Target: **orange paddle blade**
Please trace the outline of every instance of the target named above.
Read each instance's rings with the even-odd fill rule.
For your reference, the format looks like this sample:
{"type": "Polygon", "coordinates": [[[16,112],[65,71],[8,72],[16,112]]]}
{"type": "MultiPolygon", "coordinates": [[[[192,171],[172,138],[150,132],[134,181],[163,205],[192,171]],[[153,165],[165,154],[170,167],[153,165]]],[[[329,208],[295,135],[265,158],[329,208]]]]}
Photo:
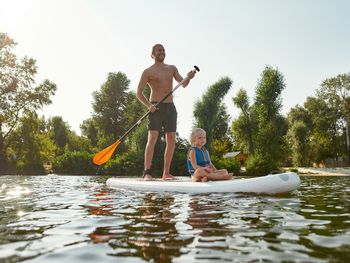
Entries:
{"type": "Polygon", "coordinates": [[[122,141],[117,140],[117,141],[103,150],[96,154],[93,158],[93,163],[99,165],[103,164],[109,160],[113,154],[115,150],[121,142],[122,141]]]}

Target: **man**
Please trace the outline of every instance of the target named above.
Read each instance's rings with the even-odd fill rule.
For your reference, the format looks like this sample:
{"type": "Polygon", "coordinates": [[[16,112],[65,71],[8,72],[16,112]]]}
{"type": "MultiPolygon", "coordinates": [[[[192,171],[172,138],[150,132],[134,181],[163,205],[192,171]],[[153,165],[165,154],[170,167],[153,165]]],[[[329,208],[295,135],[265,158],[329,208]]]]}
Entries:
{"type": "MultiPolygon", "coordinates": [[[[173,101],[173,96],[171,95],[162,103],[156,108],[154,105],[165,97],[168,93],[172,91],[173,85],[173,79],[180,83],[183,79],[174,65],[168,65],[164,63],[165,55],[165,50],[162,44],[156,44],[152,49],[152,53],[151,55],[154,60],[154,64],[145,70],[142,74],[137,91],[137,97],[148,109],[151,113],[148,117],[148,140],[145,150],[143,180],[152,180],[151,168],[155,145],[158,138],[159,132],[163,127],[165,132],[166,146],[164,157],[164,165],[162,179],[165,180],[171,180],[175,178],[170,173],[170,167],[175,147],[176,126],[177,118],[177,113],[173,101]],[[151,88],[151,92],[149,100],[146,98],[143,93],[147,83],[151,88]]],[[[186,87],[197,71],[193,70],[187,74],[188,79],[181,85],[186,87]]]]}

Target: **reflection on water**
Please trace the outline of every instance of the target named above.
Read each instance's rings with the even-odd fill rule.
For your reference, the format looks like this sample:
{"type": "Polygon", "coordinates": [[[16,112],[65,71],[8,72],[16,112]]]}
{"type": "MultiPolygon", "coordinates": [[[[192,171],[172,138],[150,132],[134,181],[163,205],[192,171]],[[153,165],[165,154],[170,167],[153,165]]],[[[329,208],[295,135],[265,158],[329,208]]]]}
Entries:
{"type": "Polygon", "coordinates": [[[105,185],[106,177],[47,176],[22,177],[18,176],[1,176],[0,181],[0,262],[16,262],[26,260],[30,262],[75,262],[350,262],[350,177],[302,177],[301,188],[296,192],[283,196],[235,194],[213,194],[203,195],[144,193],[109,188],[105,185]]]}

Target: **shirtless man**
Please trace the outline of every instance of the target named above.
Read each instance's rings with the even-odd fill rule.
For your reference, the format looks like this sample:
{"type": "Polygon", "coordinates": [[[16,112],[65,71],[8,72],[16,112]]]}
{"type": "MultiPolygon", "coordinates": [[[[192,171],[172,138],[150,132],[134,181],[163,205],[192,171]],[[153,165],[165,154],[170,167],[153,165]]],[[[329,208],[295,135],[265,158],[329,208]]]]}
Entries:
{"type": "MultiPolygon", "coordinates": [[[[166,143],[166,148],[164,154],[163,180],[170,180],[174,179],[170,172],[170,167],[175,147],[176,126],[177,118],[177,113],[173,101],[173,96],[171,95],[162,103],[156,108],[154,105],[165,97],[168,93],[172,91],[173,85],[173,79],[180,83],[183,79],[174,65],[168,65],[164,63],[165,55],[165,50],[162,44],[156,44],[152,49],[152,53],[151,55],[154,60],[154,64],[145,70],[142,74],[137,91],[137,97],[148,109],[151,113],[148,117],[148,141],[145,149],[144,164],[144,170],[143,174],[144,180],[152,180],[151,168],[155,145],[160,131],[164,127],[166,143]],[[146,98],[143,93],[147,83],[148,83],[151,88],[151,92],[149,100],[146,98]]],[[[188,79],[181,86],[186,87],[197,71],[193,70],[187,73],[188,79]]]]}

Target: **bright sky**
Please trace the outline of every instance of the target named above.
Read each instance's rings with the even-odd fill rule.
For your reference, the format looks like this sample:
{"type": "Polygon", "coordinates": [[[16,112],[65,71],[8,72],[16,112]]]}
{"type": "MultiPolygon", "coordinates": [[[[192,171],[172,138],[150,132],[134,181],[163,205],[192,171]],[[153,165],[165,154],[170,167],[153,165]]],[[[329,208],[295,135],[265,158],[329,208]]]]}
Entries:
{"type": "Polygon", "coordinates": [[[324,79],[343,73],[350,73],[350,1],[342,0],[157,0],[0,0],[0,32],[5,32],[19,44],[14,51],[20,57],[26,55],[35,59],[39,68],[38,83],[47,78],[57,84],[58,89],[51,105],[44,108],[45,116],[62,116],[72,129],[80,133],[79,125],[92,114],[92,92],[98,90],[109,72],[124,72],[131,81],[130,88],[135,91],[142,71],[153,63],[150,56],[151,48],[155,43],[162,43],[166,50],[166,63],[176,65],[183,77],[195,65],[199,66],[201,71],[186,89],[178,89],[175,93],[175,102],[178,112],[178,127],[180,136],[187,139],[193,123],[193,106],[209,86],[214,83],[221,77],[228,76],[233,80],[233,85],[225,100],[228,112],[234,119],[240,111],[233,106],[232,99],[240,88],[246,89],[249,96],[253,98],[256,85],[266,64],[280,70],[285,77],[286,87],[282,94],[284,115],[297,104],[303,104],[308,96],[315,96],[315,91],[324,79]]]}

